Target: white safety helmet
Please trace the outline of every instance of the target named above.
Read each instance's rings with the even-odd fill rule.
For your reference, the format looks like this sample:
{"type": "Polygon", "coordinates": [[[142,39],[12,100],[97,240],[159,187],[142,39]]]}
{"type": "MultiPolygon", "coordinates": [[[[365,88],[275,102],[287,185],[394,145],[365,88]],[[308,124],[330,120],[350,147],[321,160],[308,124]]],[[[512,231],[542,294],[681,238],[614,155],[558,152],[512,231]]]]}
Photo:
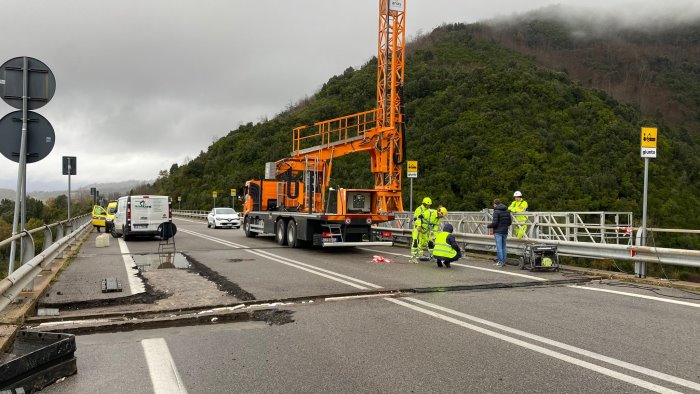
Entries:
{"type": "Polygon", "coordinates": [[[515,197],[522,197],[522,193],[519,191],[515,191],[513,195],[515,197]]]}

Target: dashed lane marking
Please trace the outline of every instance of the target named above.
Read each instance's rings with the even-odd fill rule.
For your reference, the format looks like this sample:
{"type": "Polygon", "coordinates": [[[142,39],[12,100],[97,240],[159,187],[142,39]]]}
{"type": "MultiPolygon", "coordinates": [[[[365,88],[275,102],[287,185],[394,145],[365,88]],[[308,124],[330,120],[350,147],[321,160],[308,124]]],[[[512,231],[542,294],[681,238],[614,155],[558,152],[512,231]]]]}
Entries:
{"type": "Polygon", "coordinates": [[[164,338],[143,339],[141,343],[146,360],[153,388],[154,394],[171,394],[175,393],[186,394],[187,391],[179,374],[166,342],[164,338]]]}

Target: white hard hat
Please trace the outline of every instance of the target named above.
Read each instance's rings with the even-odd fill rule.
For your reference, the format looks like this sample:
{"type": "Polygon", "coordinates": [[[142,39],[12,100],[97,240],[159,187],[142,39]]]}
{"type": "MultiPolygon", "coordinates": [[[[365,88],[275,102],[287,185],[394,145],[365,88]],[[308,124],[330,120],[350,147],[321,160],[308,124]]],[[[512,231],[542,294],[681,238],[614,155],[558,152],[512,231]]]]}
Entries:
{"type": "Polygon", "coordinates": [[[516,197],[522,197],[522,193],[519,191],[515,191],[513,196],[516,197]]]}

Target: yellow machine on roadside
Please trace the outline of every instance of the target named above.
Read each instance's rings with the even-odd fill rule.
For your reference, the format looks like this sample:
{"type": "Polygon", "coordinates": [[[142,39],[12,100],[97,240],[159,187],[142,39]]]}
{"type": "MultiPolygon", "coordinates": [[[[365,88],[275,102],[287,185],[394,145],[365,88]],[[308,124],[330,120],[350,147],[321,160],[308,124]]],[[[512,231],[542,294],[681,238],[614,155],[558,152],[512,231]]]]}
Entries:
{"type": "Polygon", "coordinates": [[[91,224],[96,228],[97,232],[100,232],[100,229],[106,227],[106,222],[107,212],[102,206],[98,205],[94,205],[92,212],[92,219],[91,224]]]}

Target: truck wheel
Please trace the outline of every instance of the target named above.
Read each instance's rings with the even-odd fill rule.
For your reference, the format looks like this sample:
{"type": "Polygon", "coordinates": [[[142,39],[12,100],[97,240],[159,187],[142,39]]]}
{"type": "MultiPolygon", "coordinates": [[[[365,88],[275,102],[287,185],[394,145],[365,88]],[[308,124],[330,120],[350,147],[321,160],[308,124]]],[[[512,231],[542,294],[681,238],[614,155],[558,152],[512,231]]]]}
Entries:
{"type": "Polygon", "coordinates": [[[290,220],[287,225],[287,242],[290,247],[295,248],[299,247],[301,243],[298,238],[297,235],[297,226],[295,222],[295,221],[290,219],[290,220]]]}
{"type": "Polygon", "coordinates": [[[121,235],[116,232],[115,227],[113,224],[110,229],[110,232],[113,238],[119,238],[121,235]]]}
{"type": "Polygon", "coordinates": [[[287,244],[286,229],[286,225],[285,220],[281,219],[277,221],[276,226],[276,235],[275,237],[277,242],[280,246],[284,246],[287,244]]]}
{"type": "Polygon", "coordinates": [[[250,217],[246,217],[244,220],[244,225],[243,225],[245,236],[249,238],[253,238],[257,236],[256,232],[251,231],[250,227],[252,219],[250,217]]]}

